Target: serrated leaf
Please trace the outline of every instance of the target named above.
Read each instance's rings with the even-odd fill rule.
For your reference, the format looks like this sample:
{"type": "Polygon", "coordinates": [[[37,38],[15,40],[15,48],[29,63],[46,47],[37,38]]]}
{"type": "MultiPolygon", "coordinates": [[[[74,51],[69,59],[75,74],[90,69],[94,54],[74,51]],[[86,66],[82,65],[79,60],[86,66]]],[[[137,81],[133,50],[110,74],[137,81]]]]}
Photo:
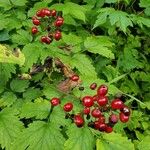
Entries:
{"type": "Polygon", "coordinates": [[[36,63],[36,62],[40,56],[42,50],[42,46],[38,43],[40,42],[36,43],[28,44],[23,48],[23,52],[24,54],[26,59],[25,62],[25,69],[31,68],[30,67],[34,64],[32,63],[36,63]]]}
{"type": "Polygon", "coordinates": [[[25,103],[22,107],[20,117],[23,118],[30,118],[35,117],[37,119],[46,119],[44,118],[48,117],[48,115],[50,111],[51,107],[50,102],[49,102],[46,100],[40,99],[38,99],[33,102],[25,103]]]}
{"type": "Polygon", "coordinates": [[[2,149],[6,148],[7,150],[11,150],[10,145],[11,147],[11,144],[20,134],[23,127],[22,123],[19,120],[16,116],[16,112],[12,109],[8,108],[3,109],[0,113],[0,141],[1,147],[2,149]]]}
{"type": "Polygon", "coordinates": [[[25,61],[25,58],[22,52],[18,49],[17,48],[16,53],[14,50],[14,52],[9,49],[11,48],[1,45],[0,46],[0,62],[7,63],[11,63],[16,64],[23,65],[25,61]]]}
{"type": "Polygon", "coordinates": [[[26,80],[15,79],[11,81],[10,85],[11,89],[15,92],[24,92],[27,87],[28,89],[29,83],[29,82],[30,81],[26,80]]]}
{"type": "Polygon", "coordinates": [[[95,69],[92,64],[92,63],[88,57],[86,55],[82,54],[76,54],[72,57],[72,61],[70,62],[71,66],[77,68],[82,75],[86,75],[88,77],[92,77],[92,79],[97,79],[97,75],[95,71],[95,69]]]}
{"type": "Polygon", "coordinates": [[[65,150],[93,150],[93,149],[95,145],[95,140],[93,135],[89,128],[84,127],[80,128],[79,128],[74,125],[70,126],[67,132],[67,133],[69,137],[67,141],[65,143],[65,150]]]}
{"type": "Polygon", "coordinates": [[[17,99],[16,95],[14,93],[10,92],[5,92],[0,99],[0,106],[8,106],[8,107],[12,105],[17,99]]]}
{"type": "Polygon", "coordinates": [[[55,124],[43,122],[44,121],[36,121],[32,123],[31,123],[27,129],[26,129],[19,135],[17,139],[14,143],[11,149],[12,150],[47,150],[63,150],[64,144],[64,138],[60,132],[60,130],[55,127],[55,124]]]}
{"type": "Polygon", "coordinates": [[[132,142],[130,140],[129,141],[127,137],[124,137],[120,134],[116,133],[113,133],[109,134],[105,134],[103,135],[103,139],[99,140],[101,139],[98,139],[96,144],[97,150],[111,150],[109,149],[114,150],[126,150],[126,149],[130,150],[134,150],[134,146],[132,142]]]}
{"type": "Polygon", "coordinates": [[[149,150],[150,146],[150,141],[149,143],[150,136],[148,135],[147,137],[146,135],[138,145],[138,150],[149,150]]]}
{"type": "Polygon", "coordinates": [[[88,51],[96,54],[96,53],[101,55],[105,57],[113,59],[114,58],[114,54],[112,52],[110,48],[114,45],[113,44],[109,39],[110,38],[102,36],[99,36],[95,37],[88,37],[84,43],[84,45],[87,50],[88,51]]]}

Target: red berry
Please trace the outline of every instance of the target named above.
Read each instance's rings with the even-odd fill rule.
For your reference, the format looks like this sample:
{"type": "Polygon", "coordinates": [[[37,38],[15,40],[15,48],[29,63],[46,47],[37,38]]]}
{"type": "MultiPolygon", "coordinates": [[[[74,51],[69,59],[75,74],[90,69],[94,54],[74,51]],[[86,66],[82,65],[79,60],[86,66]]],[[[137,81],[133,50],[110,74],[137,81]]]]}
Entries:
{"type": "Polygon", "coordinates": [[[85,107],[83,111],[84,114],[87,115],[90,113],[90,107],[85,107]]]}
{"type": "Polygon", "coordinates": [[[73,75],[71,78],[71,80],[76,82],[77,81],[79,80],[79,76],[77,75],[73,75]]]}
{"type": "Polygon", "coordinates": [[[111,102],[111,107],[114,109],[122,109],[124,107],[124,103],[119,99],[116,99],[111,102]]]}
{"type": "Polygon", "coordinates": [[[97,121],[95,121],[94,124],[94,128],[98,130],[99,130],[100,123],[97,121]]]}
{"type": "Polygon", "coordinates": [[[111,133],[113,130],[113,128],[107,125],[106,124],[105,132],[107,133],[111,133]]]}
{"type": "Polygon", "coordinates": [[[95,90],[97,86],[97,84],[96,83],[92,83],[90,86],[91,91],[92,90],[95,90]]]}
{"type": "Polygon", "coordinates": [[[61,32],[56,32],[54,35],[54,39],[57,41],[59,41],[61,38],[62,37],[61,32]]]}
{"type": "Polygon", "coordinates": [[[109,118],[109,122],[115,124],[118,122],[118,116],[114,114],[111,114],[109,118]]]}
{"type": "Polygon", "coordinates": [[[101,111],[99,109],[95,108],[94,108],[91,113],[91,115],[95,118],[99,118],[101,115],[101,111]]]}
{"type": "Polygon", "coordinates": [[[105,117],[104,116],[100,116],[98,120],[98,122],[103,123],[105,123],[105,117]]]}
{"type": "Polygon", "coordinates": [[[31,34],[36,34],[38,31],[37,27],[32,27],[31,32],[33,33],[31,34]]]}
{"type": "Polygon", "coordinates": [[[40,20],[36,19],[31,20],[33,21],[33,24],[38,26],[39,24],[40,26],[40,20]]]}
{"type": "Polygon", "coordinates": [[[51,10],[51,14],[52,16],[56,16],[56,10],[52,9],[54,10],[51,10]]]}
{"type": "Polygon", "coordinates": [[[44,43],[49,44],[52,42],[52,39],[48,37],[46,37],[46,42],[44,43]]]}
{"type": "Polygon", "coordinates": [[[104,123],[100,123],[99,126],[99,130],[101,131],[105,131],[106,129],[106,124],[104,123]]]}
{"type": "Polygon", "coordinates": [[[121,110],[122,113],[127,116],[130,116],[130,109],[126,106],[124,106],[121,110]]]}
{"type": "Polygon", "coordinates": [[[125,123],[129,121],[129,116],[127,116],[123,113],[122,112],[119,114],[119,118],[121,122],[125,123]]]}
{"type": "Polygon", "coordinates": [[[85,107],[89,107],[93,106],[94,102],[93,103],[93,98],[90,96],[86,96],[82,98],[82,102],[85,107]]]}
{"type": "Polygon", "coordinates": [[[47,16],[51,16],[51,11],[50,10],[46,8],[45,11],[45,15],[47,16]]]}
{"type": "Polygon", "coordinates": [[[62,26],[63,25],[63,21],[59,20],[56,20],[54,23],[55,26],[58,27],[62,26]]]}
{"type": "Polygon", "coordinates": [[[58,98],[52,98],[51,100],[51,104],[52,106],[56,106],[60,104],[60,99],[58,98]]]}
{"type": "Polygon", "coordinates": [[[106,96],[102,97],[100,97],[97,99],[97,103],[101,106],[105,106],[108,102],[108,97],[106,96]]]}
{"type": "Polygon", "coordinates": [[[74,122],[77,126],[78,127],[82,127],[84,124],[84,119],[79,115],[75,115],[74,118],[74,122]]]}
{"type": "Polygon", "coordinates": [[[65,110],[63,111],[70,112],[73,108],[73,104],[71,103],[66,103],[63,108],[65,110]]]}
{"type": "Polygon", "coordinates": [[[97,95],[100,96],[105,96],[106,95],[108,91],[108,87],[106,85],[102,85],[98,88],[97,93],[97,95]]]}
{"type": "Polygon", "coordinates": [[[43,9],[39,10],[36,12],[36,14],[39,18],[40,17],[45,17],[45,10],[43,9]]]}
{"type": "Polygon", "coordinates": [[[41,42],[46,43],[47,41],[47,36],[42,36],[41,38],[41,42]]]}
{"type": "Polygon", "coordinates": [[[58,21],[64,21],[64,18],[59,16],[57,18],[58,21]]]}
{"type": "Polygon", "coordinates": [[[95,95],[93,97],[93,101],[97,101],[98,97],[99,96],[95,95]]]}

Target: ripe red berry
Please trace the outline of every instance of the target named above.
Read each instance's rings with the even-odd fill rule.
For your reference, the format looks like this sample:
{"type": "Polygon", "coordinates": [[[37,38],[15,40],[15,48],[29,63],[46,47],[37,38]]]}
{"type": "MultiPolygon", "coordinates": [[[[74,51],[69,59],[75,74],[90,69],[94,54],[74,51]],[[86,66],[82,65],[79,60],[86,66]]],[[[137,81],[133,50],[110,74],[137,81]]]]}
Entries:
{"type": "Polygon", "coordinates": [[[91,91],[92,90],[95,90],[97,86],[97,84],[96,83],[92,83],[90,86],[91,91]]]}
{"type": "Polygon", "coordinates": [[[58,15],[57,20],[62,21],[64,21],[64,18],[59,16],[58,15]]]}
{"type": "Polygon", "coordinates": [[[56,20],[54,23],[55,26],[58,27],[62,26],[63,25],[63,21],[59,20],[56,20]]]}
{"type": "Polygon", "coordinates": [[[97,130],[99,130],[100,123],[97,121],[95,121],[94,124],[94,128],[97,130]]]}
{"type": "Polygon", "coordinates": [[[97,101],[98,97],[99,96],[95,95],[93,97],[93,101],[97,101]]]}
{"type": "Polygon", "coordinates": [[[84,114],[87,115],[90,113],[90,107],[85,107],[83,111],[84,114]]]}
{"type": "Polygon", "coordinates": [[[106,124],[104,123],[100,123],[99,126],[99,131],[105,131],[106,129],[106,124]]]}
{"type": "Polygon", "coordinates": [[[71,80],[76,82],[77,81],[79,80],[79,76],[78,75],[75,75],[71,76],[70,80],[71,78],[71,80]]]}
{"type": "Polygon", "coordinates": [[[43,9],[39,10],[36,12],[36,15],[39,17],[43,17],[41,18],[45,17],[45,10],[43,9]]]}
{"type": "Polygon", "coordinates": [[[91,113],[91,115],[95,118],[99,118],[101,115],[101,111],[99,109],[95,108],[94,108],[91,113]]]}
{"type": "Polygon", "coordinates": [[[56,16],[56,12],[57,14],[56,10],[52,9],[54,10],[51,10],[51,14],[53,17],[56,16]]]}
{"type": "Polygon", "coordinates": [[[101,85],[97,90],[97,95],[100,96],[105,96],[106,95],[108,91],[108,87],[105,85],[101,85]]]}
{"type": "Polygon", "coordinates": [[[98,120],[98,122],[103,123],[105,123],[105,117],[104,116],[100,116],[98,120]]]}
{"type": "Polygon", "coordinates": [[[60,99],[58,98],[52,98],[51,100],[51,104],[52,106],[56,106],[60,104],[60,99]]]}
{"type": "Polygon", "coordinates": [[[108,97],[106,96],[102,97],[100,97],[97,99],[97,103],[101,106],[105,106],[108,102],[108,97]]]}
{"type": "Polygon", "coordinates": [[[47,41],[47,36],[42,36],[41,38],[41,42],[46,43],[47,41]]]}
{"type": "Polygon", "coordinates": [[[73,108],[73,104],[71,103],[66,103],[63,108],[65,110],[63,111],[70,112],[73,108]]]}
{"type": "Polygon", "coordinates": [[[46,42],[44,43],[49,44],[52,42],[52,39],[48,37],[46,37],[46,42]]]}
{"type": "Polygon", "coordinates": [[[61,32],[56,32],[54,35],[54,39],[57,41],[59,41],[61,38],[62,37],[61,32]]]}
{"type": "Polygon", "coordinates": [[[50,10],[46,8],[44,13],[45,13],[46,16],[51,16],[51,11],[50,10]]]}
{"type": "Polygon", "coordinates": [[[78,127],[82,127],[84,124],[84,119],[80,116],[82,115],[75,115],[74,118],[74,122],[77,126],[78,127]]]}
{"type": "Polygon", "coordinates": [[[93,103],[93,98],[90,96],[86,96],[82,98],[82,102],[85,107],[89,107],[93,106],[94,102],[93,103]]]}
{"type": "Polygon", "coordinates": [[[121,110],[122,113],[127,116],[130,116],[130,109],[126,106],[124,106],[121,110]]]}
{"type": "Polygon", "coordinates": [[[107,125],[106,124],[105,132],[107,133],[111,133],[113,130],[113,128],[107,125]]]}
{"type": "Polygon", "coordinates": [[[124,103],[119,99],[114,99],[111,103],[112,110],[113,109],[122,109],[124,107],[124,103]]]}
{"type": "Polygon", "coordinates": [[[113,124],[116,124],[118,121],[118,116],[114,114],[111,114],[109,118],[109,122],[113,124]]]}
{"type": "Polygon", "coordinates": [[[119,118],[121,122],[125,123],[129,121],[129,116],[127,116],[123,113],[122,112],[119,114],[119,118]]]}
{"type": "Polygon", "coordinates": [[[34,25],[38,25],[36,26],[40,25],[40,20],[37,19],[33,19],[32,21],[34,25]]]}
{"type": "Polygon", "coordinates": [[[38,32],[38,28],[36,27],[32,27],[31,32],[33,33],[31,34],[36,34],[38,32]]]}

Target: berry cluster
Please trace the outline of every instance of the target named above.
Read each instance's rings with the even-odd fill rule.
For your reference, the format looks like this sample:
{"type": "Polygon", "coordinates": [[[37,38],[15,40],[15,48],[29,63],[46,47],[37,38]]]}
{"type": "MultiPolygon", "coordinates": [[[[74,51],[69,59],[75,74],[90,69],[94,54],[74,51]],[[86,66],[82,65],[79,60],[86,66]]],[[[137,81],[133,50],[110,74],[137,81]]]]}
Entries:
{"type": "Polygon", "coordinates": [[[35,16],[32,17],[32,22],[34,25],[31,30],[32,34],[34,35],[38,33],[39,31],[38,26],[39,26],[45,31],[47,31],[47,35],[45,35],[41,36],[41,42],[46,44],[50,44],[53,40],[54,38],[57,42],[58,41],[61,39],[62,35],[60,29],[60,27],[64,24],[64,20],[63,17],[62,17],[58,15],[59,13],[54,10],[49,10],[48,8],[44,8],[42,9],[37,11],[35,16]]]}
{"type": "MultiPolygon", "coordinates": [[[[67,113],[66,118],[70,118],[75,123],[77,127],[80,127],[84,126],[85,122],[87,122],[89,127],[91,127],[102,132],[111,133],[113,130],[114,125],[120,120],[123,124],[124,123],[128,122],[130,115],[130,110],[121,100],[117,98],[110,101],[107,95],[108,91],[108,87],[106,85],[102,85],[97,88],[97,84],[96,83],[92,83],[90,86],[91,91],[92,90],[96,90],[96,95],[92,96],[83,96],[85,97],[81,98],[81,102],[83,106],[83,110],[77,114],[69,114],[69,112],[73,112],[73,103],[71,102],[66,103],[63,107],[63,110],[67,113]]],[[[51,105],[54,106],[55,106],[59,105],[61,101],[60,100],[59,98],[53,98],[51,101],[51,105]]],[[[75,82],[76,82],[79,80],[79,76],[77,75],[73,75],[70,79],[75,82]]],[[[84,90],[84,88],[81,89],[84,90]]]]}

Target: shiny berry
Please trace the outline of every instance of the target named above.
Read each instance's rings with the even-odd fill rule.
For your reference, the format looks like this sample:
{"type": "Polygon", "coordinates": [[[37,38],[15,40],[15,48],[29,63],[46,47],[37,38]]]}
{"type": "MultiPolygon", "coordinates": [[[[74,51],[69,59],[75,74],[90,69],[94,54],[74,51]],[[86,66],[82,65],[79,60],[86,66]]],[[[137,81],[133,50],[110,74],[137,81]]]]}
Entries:
{"type": "Polygon", "coordinates": [[[112,109],[122,109],[124,107],[124,103],[119,99],[116,99],[112,101],[111,104],[112,109]]]}
{"type": "Polygon", "coordinates": [[[74,118],[74,122],[77,126],[78,127],[82,127],[84,124],[84,119],[80,116],[82,115],[75,115],[74,118]]]}
{"type": "Polygon", "coordinates": [[[118,116],[114,114],[111,114],[109,118],[109,122],[113,124],[116,124],[118,121],[118,116]]]}
{"type": "Polygon", "coordinates": [[[113,128],[107,125],[106,124],[105,132],[107,133],[111,133],[113,130],[113,128]]]}
{"type": "Polygon", "coordinates": [[[54,35],[54,39],[57,41],[59,41],[61,38],[62,37],[61,32],[56,32],[54,35]]]}
{"type": "Polygon", "coordinates": [[[98,97],[99,96],[95,95],[93,97],[93,101],[97,101],[98,97]]]}
{"type": "Polygon", "coordinates": [[[122,112],[119,114],[119,118],[121,122],[125,123],[129,121],[129,116],[127,116],[123,113],[122,112]]]}
{"type": "Polygon", "coordinates": [[[91,113],[91,115],[95,118],[99,118],[101,115],[101,111],[99,109],[95,108],[94,108],[91,113]]]}
{"type": "Polygon", "coordinates": [[[51,14],[53,17],[56,16],[56,12],[57,14],[56,10],[52,9],[54,10],[51,10],[51,14]]]}
{"type": "Polygon", "coordinates": [[[46,42],[44,43],[49,44],[52,42],[52,39],[48,37],[46,37],[46,42]]]}
{"type": "Polygon", "coordinates": [[[42,10],[38,10],[36,13],[37,16],[40,17],[45,17],[45,12],[42,8],[42,10]]]}
{"type": "Polygon", "coordinates": [[[60,99],[58,98],[52,98],[51,100],[51,104],[52,106],[56,106],[60,104],[60,99]]]}
{"type": "Polygon", "coordinates": [[[93,106],[94,102],[92,97],[90,96],[86,96],[82,98],[82,102],[85,107],[89,107],[93,106]]]}
{"type": "Polygon", "coordinates": [[[64,22],[60,20],[56,20],[54,23],[55,26],[58,27],[62,26],[64,22]]]}
{"type": "Polygon", "coordinates": [[[97,95],[100,96],[105,96],[106,95],[108,91],[108,87],[105,85],[101,85],[97,90],[97,95]]]}
{"type": "Polygon", "coordinates": [[[108,97],[106,96],[102,97],[100,97],[97,99],[97,103],[101,106],[105,106],[108,102],[108,97]]]}
{"type": "Polygon", "coordinates": [[[47,16],[51,16],[51,11],[49,9],[45,9],[45,15],[47,16]]]}
{"type": "Polygon", "coordinates": [[[79,76],[77,75],[73,75],[73,77],[72,75],[70,79],[73,81],[77,82],[79,80],[79,76]]]}
{"type": "Polygon", "coordinates": [[[85,107],[83,111],[84,114],[86,115],[90,114],[90,107],[85,107]]]}
{"type": "Polygon", "coordinates": [[[105,117],[104,116],[100,116],[98,119],[98,122],[103,123],[105,123],[105,117]]]}
{"type": "Polygon", "coordinates": [[[94,128],[98,130],[99,130],[99,125],[101,124],[97,121],[95,121],[94,124],[94,128]]]}
{"type": "Polygon", "coordinates": [[[33,33],[31,34],[36,34],[38,32],[38,28],[36,27],[32,27],[31,32],[33,33]]]}
{"type": "Polygon", "coordinates": [[[46,43],[47,41],[47,36],[42,36],[41,38],[41,42],[46,43]]]}
{"type": "Polygon", "coordinates": [[[40,25],[40,20],[37,19],[33,19],[32,21],[34,25],[38,25],[36,26],[40,25]]]}
{"type": "Polygon", "coordinates": [[[59,16],[57,18],[58,21],[64,21],[64,18],[59,16]]]}
{"type": "Polygon", "coordinates": [[[73,104],[71,103],[66,103],[63,108],[65,110],[63,111],[70,112],[73,108],[73,104]]]}
{"type": "Polygon", "coordinates": [[[124,106],[121,110],[122,113],[127,116],[130,116],[130,109],[126,106],[124,106]]]}
{"type": "Polygon", "coordinates": [[[92,83],[90,86],[91,91],[92,90],[95,90],[97,86],[97,84],[96,83],[92,83]]]}
{"type": "Polygon", "coordinates": [[[106,129],[106,124],[104,123],[100,123],[99,126],[99,131],[105,131],[106,129]]]}

